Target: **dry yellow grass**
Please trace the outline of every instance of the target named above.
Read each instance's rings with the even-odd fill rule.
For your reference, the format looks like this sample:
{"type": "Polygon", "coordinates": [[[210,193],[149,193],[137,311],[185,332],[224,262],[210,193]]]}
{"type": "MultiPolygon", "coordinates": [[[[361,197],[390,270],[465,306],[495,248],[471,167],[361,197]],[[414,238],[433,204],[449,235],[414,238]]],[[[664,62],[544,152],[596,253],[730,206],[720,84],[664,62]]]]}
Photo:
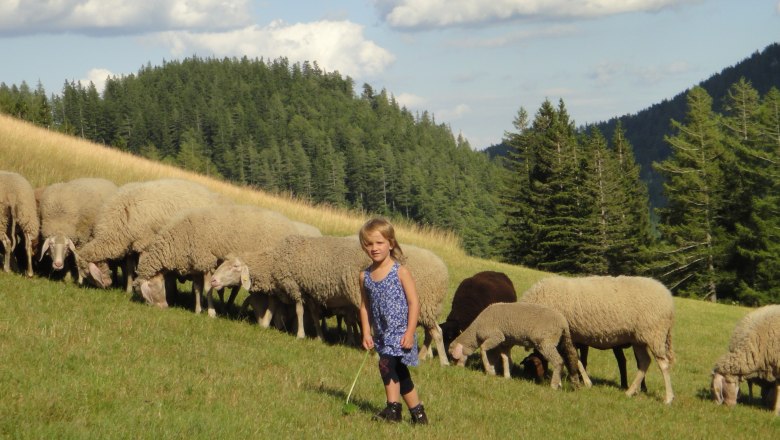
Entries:
{"type": "MultiPolygon", "coordinates": [[[[225,195],[238,203],[250,204],[276,210],[292,219],[314,225],[327,235],[354,235],[368,216],[364,213],[326,206],[316,206],[302,200],[272,194],[252,188],[239,186],[132,155],[109,147],[41,128],[5,115],[0,115],[0,169],[17,172],[23,175],[36,187],[81,177],[103,177],[120,185],[125,183],[163,178],[179,178],[197,182],[225,195]]],[[[430,249],[441,257],[449,267],[451,292],[462,279],[482,270],[495,270],[507,273],[520,291],[545,274],[517,266],[469,257],[460,246],[458,237],[453,233],[430,227],[422,227],[409,222],[402,222],[395,224],[399,241],[430,249]]]]}

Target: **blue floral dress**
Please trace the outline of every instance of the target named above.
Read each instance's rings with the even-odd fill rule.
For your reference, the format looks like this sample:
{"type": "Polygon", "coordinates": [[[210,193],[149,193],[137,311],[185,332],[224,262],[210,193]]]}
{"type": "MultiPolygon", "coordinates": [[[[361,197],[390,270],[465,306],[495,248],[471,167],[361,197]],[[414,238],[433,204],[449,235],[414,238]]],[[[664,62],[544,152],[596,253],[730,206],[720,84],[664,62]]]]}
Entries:
{"type": "Polygon", "coordinates": [[[395,262],[387,276],[379,281],[372,281],[369,267],[364,272],[364,285],[370,304],[370,316],[374,334],[373,338],[376,351],[381,355],[400,356],[402,363],[408,366],[418,366],[418,360],[417,335],[411,349],[403,349],[400,344],[401,339],[407,328],[408,322],[408,306],[407,299],[398,275],[399,263],[395,262]]]}

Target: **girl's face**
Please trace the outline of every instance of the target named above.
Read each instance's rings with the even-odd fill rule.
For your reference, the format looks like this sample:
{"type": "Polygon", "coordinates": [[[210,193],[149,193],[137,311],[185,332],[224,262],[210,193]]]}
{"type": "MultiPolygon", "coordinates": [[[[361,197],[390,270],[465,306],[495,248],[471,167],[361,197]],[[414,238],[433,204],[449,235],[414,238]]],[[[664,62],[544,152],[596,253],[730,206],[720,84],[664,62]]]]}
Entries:
{"type": "Polygon", "coordinates": [[[389,255],[392,248],[390,242],[378,231],[374,231],[367,234],[365,243],[363,243],[363,249],[372,260],[374,263],[379,263],[385,260],[389,255]]]}

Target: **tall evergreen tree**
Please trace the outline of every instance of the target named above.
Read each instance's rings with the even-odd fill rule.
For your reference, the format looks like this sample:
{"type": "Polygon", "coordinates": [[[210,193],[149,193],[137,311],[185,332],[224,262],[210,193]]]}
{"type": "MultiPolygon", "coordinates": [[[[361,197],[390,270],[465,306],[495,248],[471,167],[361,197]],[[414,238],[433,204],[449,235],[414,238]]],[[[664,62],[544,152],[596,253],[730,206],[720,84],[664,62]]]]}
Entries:
{"type": "Polygon", "coordinates": [[[667,246],[660,260],[662,264],[660,275],[674,291],[683,296],[703,297],[712,301],[717,301],[719,283],[725,274],[723,256],[730,240],[720,223],[724,201],[722,191],[724,187],[724,165],[730,162],[723,140],[718,118],[712,109],[712,99],[702,87],[694,87],[687,95],[688,108],[685,123],[671,121],[676,134],[666,138],[673,152],[667,160],[655,164],[657,170],[666,177],[665,190],[669,205],[661,211],[660,231],[667,246]]]}

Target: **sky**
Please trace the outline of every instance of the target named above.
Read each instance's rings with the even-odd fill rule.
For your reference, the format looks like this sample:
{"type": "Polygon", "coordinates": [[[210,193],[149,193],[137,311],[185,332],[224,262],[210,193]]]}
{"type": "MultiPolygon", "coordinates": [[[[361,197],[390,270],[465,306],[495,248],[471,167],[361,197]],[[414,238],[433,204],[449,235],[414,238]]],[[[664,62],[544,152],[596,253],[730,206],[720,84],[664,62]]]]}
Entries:
{"type": "Polygon", "coordinates": [[[780,0],[276,0],[0,0],[0,82],[19,85],[24,81],[34,88],[40,81],[48,94],[60,94],[65,81],[93,82],[101,92],[106,77],[133,74],[146,64],[161,65],[163,61],[192,57],[242,57],[272,59],[283,56],[293,62],[316,61],[322,70],[352,77],[359,95],[365,82],[377,92],[384,89],[414,114],[429,111],[438,123],[448,124],[455,135],[462,134],[476,150],[501,142],[505,132],[514,132],[513,121],[521,106],[533,116],[546,98],[556,104],[561,98],[577,126],[637,112],[689,88],[780,40],[780,0]]]}

